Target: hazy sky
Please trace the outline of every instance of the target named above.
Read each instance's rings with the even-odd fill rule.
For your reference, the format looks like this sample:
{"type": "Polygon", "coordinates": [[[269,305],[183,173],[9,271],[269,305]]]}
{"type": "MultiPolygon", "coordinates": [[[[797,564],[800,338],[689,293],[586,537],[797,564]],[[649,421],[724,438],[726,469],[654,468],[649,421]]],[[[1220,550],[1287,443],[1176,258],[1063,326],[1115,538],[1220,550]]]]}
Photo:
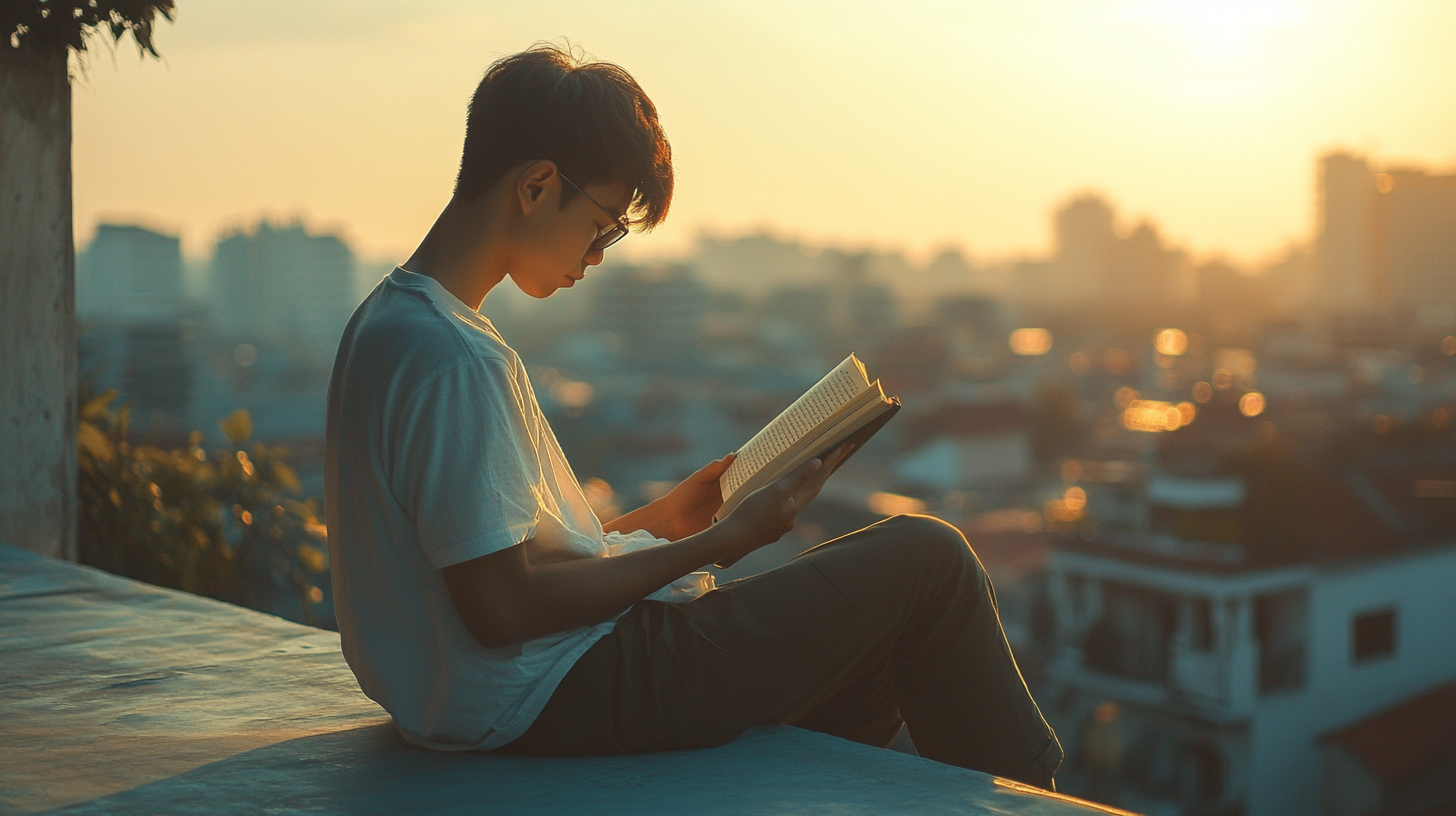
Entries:
{"type": "Polygon", "coordinates": [[[1040,251],[1048,244],[1049,211],[1074,191],[1100,189],[1127,219],[1150,217],[1174,240],[1194,250],[1256,258],[1312,231],[1315,156],[1334,146],[1367,152],[1381,160],[1456,169],[1456,3],[1451,0],[1221,0],[926,2],[485,2],[481,0],[178,0],[179,17],[156,36],[164,60],[139,62],[133,47],[95,48],[74,90],[74,185],[78,239],[88,241],[99,218],[135,220],[181,232],[188,255],[207,255],[220,229],[268,216],[302,215],[311,226],[339,228],[365,257],[401,261],[432,222],[451,191],[469,95],[488,62],[543,39],[568,37],[593,55],[627,66],[655,101],[677,158],[678,190],[669,221],[650,236],[632,236],[620,246],[629,255],[681,253],[703,229],[732,234],[762,227],[808,240],[924,252],[953,243],[980,257],[1040,251]]]}

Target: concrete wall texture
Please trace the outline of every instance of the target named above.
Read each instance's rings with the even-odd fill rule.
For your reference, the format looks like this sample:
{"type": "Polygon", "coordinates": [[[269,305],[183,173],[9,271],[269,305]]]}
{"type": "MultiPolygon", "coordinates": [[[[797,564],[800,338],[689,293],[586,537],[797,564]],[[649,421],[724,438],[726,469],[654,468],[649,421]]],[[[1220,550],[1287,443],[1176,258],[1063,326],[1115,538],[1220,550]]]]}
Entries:
{"type": "Polygon", "coordinates": [[[74,559],[76,502],[74,261],[71,188],[71,102],[66,51],[0,48],[0,540],[49,555],[74,559]]]}

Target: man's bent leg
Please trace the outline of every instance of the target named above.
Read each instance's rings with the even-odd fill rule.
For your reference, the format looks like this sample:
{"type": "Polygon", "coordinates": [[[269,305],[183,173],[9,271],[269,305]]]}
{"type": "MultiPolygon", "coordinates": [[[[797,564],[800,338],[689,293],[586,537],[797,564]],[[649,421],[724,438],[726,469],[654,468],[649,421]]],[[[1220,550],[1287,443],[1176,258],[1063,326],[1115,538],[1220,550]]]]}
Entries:
{"type": "Polygon", "coordinates": [[[710,746],[729,742],[751,726],[778,723],[800,724],[863,741],[876,741],[893,724],[874,678],[889,678],[899,713],[904,715],[920,752],[929,758],[1047,785],[1061,752],[1024,685],[1004,639],[985,573],[956,529],[928,517],[895,517],[809,551],[783,567],[729,584],[685,605],[641,601],[619,620],[617,628],[585,654],[562,683],[534,725],[507,750],[531,754],[604,754],[710,746]]]}

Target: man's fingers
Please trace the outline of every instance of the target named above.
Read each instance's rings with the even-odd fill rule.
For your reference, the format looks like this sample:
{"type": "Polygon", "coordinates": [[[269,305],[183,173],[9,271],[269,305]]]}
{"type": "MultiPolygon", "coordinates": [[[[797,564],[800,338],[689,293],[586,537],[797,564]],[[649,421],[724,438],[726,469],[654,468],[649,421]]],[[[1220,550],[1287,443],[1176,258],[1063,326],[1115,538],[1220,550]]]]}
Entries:
{"type": "Polygon", "coordinates": [[[788,496],[794,495],[822,469],[823,463],[821,459],[816,458],[809,461],[792,473],[778,481],[778,485],[783,495],[788,496]]]}
{"type": "Polygon", "coordinates": [[[800,507],[806,506],[817,495],[839,464],[854,451],[854,445],[841,445],[826,456],[823,466],[804,484],[796,491],[794,497],[796,505],[800,507]]]}
{"type": "Polygon", "coordinates": [[[736,453],[731,453],[721,459],[716,460],[706,465],[694,474],[694,477],[700,481],[713,481],[719,479],[726,471],[730,467],[736,456],[736,453]]]}

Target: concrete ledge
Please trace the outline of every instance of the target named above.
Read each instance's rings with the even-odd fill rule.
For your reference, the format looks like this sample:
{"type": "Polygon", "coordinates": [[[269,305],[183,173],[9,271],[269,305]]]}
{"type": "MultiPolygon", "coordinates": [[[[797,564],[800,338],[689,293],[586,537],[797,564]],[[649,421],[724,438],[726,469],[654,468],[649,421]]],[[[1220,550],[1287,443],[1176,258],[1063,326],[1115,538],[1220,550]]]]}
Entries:
{"type": "Polygon", "coordinates": [[[204,598],[156,588],[0,544],[0,812],[206,814],[229,813],[652,814],[825,813],[848,814],[1078,814],[1110,811],[1065,797],[1039,793],[986,775],[793,728],[764,728],[720,749],[614,758],[538,759],[430,752],[404,744],[381,709],[361,694],[340,653],[337,635],[204,598]]]}

